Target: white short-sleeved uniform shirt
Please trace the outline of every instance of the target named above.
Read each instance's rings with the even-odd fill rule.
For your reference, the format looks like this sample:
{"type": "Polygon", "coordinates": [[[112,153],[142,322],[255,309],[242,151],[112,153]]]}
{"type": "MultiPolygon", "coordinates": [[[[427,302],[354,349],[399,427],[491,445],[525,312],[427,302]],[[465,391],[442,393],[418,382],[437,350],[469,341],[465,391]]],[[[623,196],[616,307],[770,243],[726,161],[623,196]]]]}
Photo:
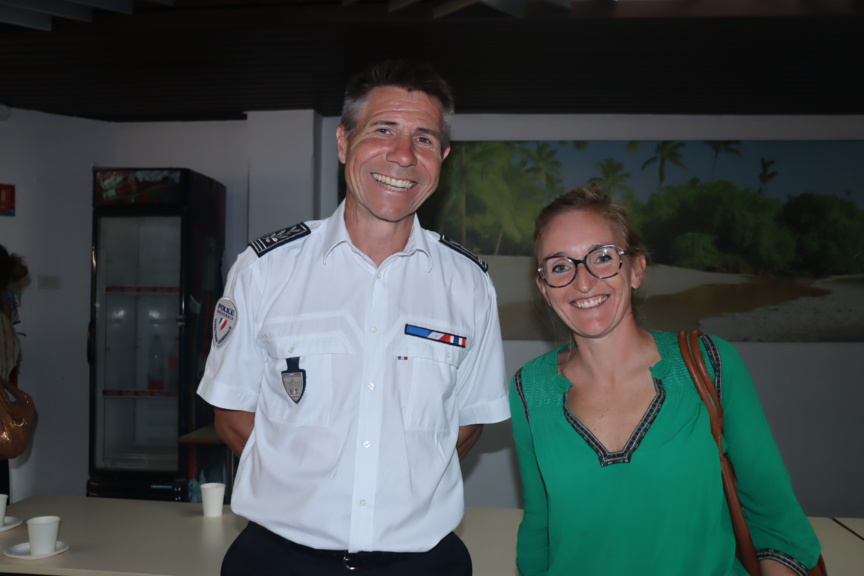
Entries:
{"type": "Polygon", "coordinates": [[[288,539],[314,548],[356,551],[427,551],[461,522],[464,506],[461,472],[455,446],[460,425],[499,422],[509,417],[509,402],[495,292],[482,261],[436,234],[422,229],[416,219],[406,247],[378,266],[352,245],[343,221],[344,203],[329,219],[301,224],[253,242],[232,267],[214,324],[214,340],[197,393],[216,407],[255,412],[254,429],[240,459],[231,503],[233,511],[288,539]]]}

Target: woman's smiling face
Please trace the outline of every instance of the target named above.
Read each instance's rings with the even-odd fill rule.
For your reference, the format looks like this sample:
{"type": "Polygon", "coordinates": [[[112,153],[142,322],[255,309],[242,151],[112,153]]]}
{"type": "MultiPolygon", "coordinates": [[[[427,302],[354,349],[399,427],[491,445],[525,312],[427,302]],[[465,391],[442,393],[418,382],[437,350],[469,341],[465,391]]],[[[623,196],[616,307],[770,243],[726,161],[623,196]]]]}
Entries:
{"type": "MultiPolygon", "coordinates": [[[[633,318],[631,292],[641,284],[646,264],[644,256],[625,256],[619,273],[611,278],[599,279],[589,273],[583,264],[578,265],[575,279],[569,285],[558,288],[549,287],[538,274],[535,282],[549,305],[571,330],[575,337],[598,338],[608,335],[626,318],[633,318]]],[[[600,246],[612,244],[627,250],[625,239],[613,223],[590,210],[572,210],[555,216],[538,239],[538,266],[551,257],[564,256],[578,260],[584,258],[591,250],[600,246]]]]}

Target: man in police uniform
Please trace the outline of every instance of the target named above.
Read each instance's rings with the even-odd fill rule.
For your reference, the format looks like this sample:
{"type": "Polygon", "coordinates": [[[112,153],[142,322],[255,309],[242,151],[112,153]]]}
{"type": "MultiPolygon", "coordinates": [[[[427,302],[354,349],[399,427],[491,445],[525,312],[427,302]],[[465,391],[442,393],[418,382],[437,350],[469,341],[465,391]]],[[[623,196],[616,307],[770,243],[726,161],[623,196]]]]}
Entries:
{"type": "Polygon", "coordinates": [[[453,104],[447,84],[425,66],[389,61],[368,70],[349,83],[337,136],[339,160],[344,163],[348,196],[329,219],[298,224],[257,240],[235,262],[215,314],[213,345],[198,393],[216,408],[216,428],[229,447],[241,455],[232,500],[232,510],[251,521],[226,554],[222,575],[329,576],[361,570],[369,576],[470,576],[471,562],[466,548],[453,531],[465,512],[459,459],[475,444],[484,425],[509,418],[507,387],[495,293],[484,262],[446,238],[421,228],[414,213],[437,187],[441,165],[448,153],[453,104]]]}

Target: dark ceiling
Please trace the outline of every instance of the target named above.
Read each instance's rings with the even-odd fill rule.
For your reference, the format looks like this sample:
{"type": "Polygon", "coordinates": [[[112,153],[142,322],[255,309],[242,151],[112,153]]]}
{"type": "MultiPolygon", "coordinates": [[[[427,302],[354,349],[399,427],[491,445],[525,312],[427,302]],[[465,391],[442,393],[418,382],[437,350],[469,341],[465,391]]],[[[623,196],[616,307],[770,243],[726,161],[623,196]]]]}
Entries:
{"type": "MultiPolygon", "coordinates": [[[[249,110],[314,109],[326,116],[339,115],[344,84],[351,73],[377,59],[397,57],[429,60],[453,86],[459,113],[787,114],[864,114],[864,0],[619,0],[484,0],[248,0],[127,0],[131,14],[98,7],[124,0],[49,0],[57,4],[93,5],[91,22],[54,16],[47,31],[0,23],[0,105],[110,121],[238,120],[249,110]]],[[[28,5],[27,0],[0,0],[0,17],[7,4],[28,5]]]]}

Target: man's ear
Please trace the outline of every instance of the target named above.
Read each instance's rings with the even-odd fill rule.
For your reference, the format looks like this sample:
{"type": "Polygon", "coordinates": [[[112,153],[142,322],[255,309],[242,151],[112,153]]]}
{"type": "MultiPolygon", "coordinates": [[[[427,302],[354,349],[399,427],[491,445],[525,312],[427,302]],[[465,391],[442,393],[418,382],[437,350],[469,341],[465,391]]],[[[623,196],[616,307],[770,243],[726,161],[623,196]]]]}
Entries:
{"type": "Polygon", "coordinates": [[[449,145],[443,150],[442,157],[442,161],[447,158],[451,150],[451,148],[449,145]]]}
{"type": "Polygon", "coordinates": [[[337,135],[337,142],[338,158],[340,163],[344,164],[346,160],[347,156],[347,152],[348,138],[346,130],[344,126],[341,123],[337,128],[336,137],[337,135]]]}

